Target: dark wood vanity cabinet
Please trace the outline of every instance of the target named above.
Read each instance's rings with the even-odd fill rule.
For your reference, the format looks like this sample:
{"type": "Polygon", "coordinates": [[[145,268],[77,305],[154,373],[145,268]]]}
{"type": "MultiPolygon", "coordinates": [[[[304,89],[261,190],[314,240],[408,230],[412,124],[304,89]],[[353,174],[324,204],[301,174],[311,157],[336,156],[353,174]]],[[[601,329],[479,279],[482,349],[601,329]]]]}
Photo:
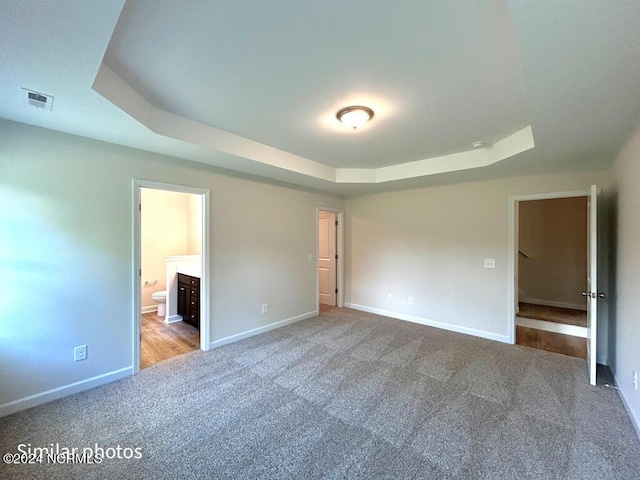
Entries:
{"type": "Polygon", "coordinates": [[[200,327],[200,278],[178,273],[178,290],[177,313],[182,316],[183,321],[199,329],[200,327]]]}

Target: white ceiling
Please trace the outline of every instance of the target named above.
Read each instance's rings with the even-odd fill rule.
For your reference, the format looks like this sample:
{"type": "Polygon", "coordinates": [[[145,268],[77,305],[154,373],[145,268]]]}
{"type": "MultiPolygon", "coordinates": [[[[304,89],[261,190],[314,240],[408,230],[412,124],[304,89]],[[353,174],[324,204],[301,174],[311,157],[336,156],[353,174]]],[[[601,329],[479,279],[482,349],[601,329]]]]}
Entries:
{"type": "Polygon", "coordinates": [[[126,5],[106,54],[104,62],[154,106],[184,117],[335,167],[379,167],[469,150],[473,140],[497,141],[529,125],[520,80],[517,49],[506,4],[486,2],[386,2],[330,0],[319,2],[272,1],[268,2],[193,2],[193,8],[185,9],[182,2],[166,0],[142,0],[126,5]],[[375,119],[359,131],[353,133],[334,118],[338,109],[355,104],[365,104],[375,111],[375,119]]]}
{"type": "Polygon", "coordinates": [[[295,2],[136,0],[85,1],[9,0],[0,4],[0,117],[187,159],[263,177],[344,194],[525,173],[580,170],[607,166],[640,118],[640,3],[636,0],[455,1],[425,2],[420,0],[295,2]],[[351,104],[365,104],[377,112],[371,122],[354,132],[339,124],[334,113],[351,104]],[[52,113],[27,106],[21,86],[56,97],[52,113]],[[490,148],[470,151],[475,140],[485,140],[490,148]]]}

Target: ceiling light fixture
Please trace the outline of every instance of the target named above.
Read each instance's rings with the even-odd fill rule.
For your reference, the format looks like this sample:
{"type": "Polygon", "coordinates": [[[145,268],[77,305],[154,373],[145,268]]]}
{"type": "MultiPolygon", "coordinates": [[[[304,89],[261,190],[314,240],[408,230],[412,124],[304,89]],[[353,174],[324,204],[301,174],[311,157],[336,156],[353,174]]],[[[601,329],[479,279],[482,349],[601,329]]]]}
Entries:
{"type": "Polygon", "coordinates": [[[369,121],[374,115],[373,110],[367,107],[361,106],[350,106],[344,108],[337,112],[336,117],[339,121],[355,130],[369,121]]]}

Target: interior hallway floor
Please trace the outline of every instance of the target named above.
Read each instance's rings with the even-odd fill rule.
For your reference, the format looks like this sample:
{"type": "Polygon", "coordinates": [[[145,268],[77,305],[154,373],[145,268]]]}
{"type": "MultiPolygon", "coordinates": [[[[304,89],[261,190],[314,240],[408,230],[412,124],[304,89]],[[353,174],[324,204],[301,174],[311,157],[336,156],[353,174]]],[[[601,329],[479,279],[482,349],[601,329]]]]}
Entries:
{"type": "Polygon", "coordinates": [[[519,309],[516,319],[516,344],[522,345],[571,356],[586,359],[587,355],[587,342],[586,337],[587,315],[586,311],[582,310],[564,308],[531,304],[529,303],[519,302],[519,309]],[[553,331],[554,324],[558,326],[570,326],[561,332],[553,331]],[[533,325],[521,323],[523,319],[534,319],[533,325]],[[577,335],[575,330],[581,330],[577,335]]]}
{"type": "Polygon", "coordinates": [[[162,318],[158,317],[155,312],[142,314],[141,334],[141,363],[140,368],[143,369],[167,359],[196,350],[200,349],[200,333],[198,329],[184,322],[165,323],[162,318]]]}
{"type": "Polygon", "coordinates": [[[552,332],[520,326],[516,326],[516,344],[576,357],[586,359],[587,357],[587,342],[586,338],[552,332]]]}
{"type": "Polygon", "coordinates": [[[329,305],[319,304],[319,312],[321,313],[326,312],[330,312],[334,310],[337,310],[338,307],[329,305]]]}
{"type": "Polygon", "coordinates": [[[518,316],[552,322],[583,327],[587,327],[587,315],[586,310],[581,310],[557,307],[538,305],[521,302],[519,302],[519,309],[518,316]]]}

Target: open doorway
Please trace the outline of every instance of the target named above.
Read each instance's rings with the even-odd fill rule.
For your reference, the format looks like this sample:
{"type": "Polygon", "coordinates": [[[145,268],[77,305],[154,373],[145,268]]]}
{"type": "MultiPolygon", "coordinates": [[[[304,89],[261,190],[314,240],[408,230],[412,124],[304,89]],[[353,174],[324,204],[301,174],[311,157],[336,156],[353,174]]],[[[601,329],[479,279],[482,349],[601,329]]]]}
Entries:
{"type": "Polygon", "coordinates": [[[342,224],[343,212],[339,210],[325,209],[319,208],[317,218],[318,235],[317,256],[317,285],[318,307],[320,312],[343,307],[342,275],[343,271],[342,244],[342,224]]]}
{"type": "Polygon", "coordinates": [[[172,357],[198,349],[209,350],[208,251],[209,240],[208,209],[208,190],[138,180],[134,180],[134,281],[133,364],[136,371],[172,357]]]}
{"type": "MultiPolygon", "coordinates": [[[[607,243],[602,241],[598,218],[601,204],[600,199],[600,189],[595,185],[591,185],[590,189],[571,192],[567,192],[521,195],[509,197],[509,247],[511,255],[509,257],[509,275],[508,306],[509,338],[512,343],[516,343],[516,329],[522,327],[517,325],[518,318],[522,313],[519,308],[518,296],[522,296],[527,299],[527,293],[519,292],[520,282],[518,276],[520,271],[519,264],[523,258],[529,260],[532,253],[520,248],[519,230],[519,203],[528,201],[580,197],[586,198],[586,207],[583,214],[575,213],[586,218],[586,278],[585,289],[580,291],[580,295],[585,297],[587,313],[586,338],[586,362],[590,385],[596,385],[598,333],[598,316],[604,312],[606,293],[598,290],[599,277],[601,273],[606,275],[606,267],[605,258],[599,250],[607,243]]],[[[579,285],[569,286],[576,295],[579,290],[579,285]]],[[[546,331],[538,327],[538,333],[546,331]]]]}
{"type": "Polygon", "coordinates": [[[335,212],[321,210],[319,213],[318,233],[319,231],[318,244],[318,294],[320,309],[324,307],[337,307],[337,240],[336,236],[337,222],[335,212]]]}
{"type": "Polygon", "coordinates": [[[587,210],[588,198],[583,196],[518,201],[518,231],[517,284],[518,300],[516,308],[516,343],[585,359],[587,355],[587,301],[581,293],[587,291],[587,210]]]}

